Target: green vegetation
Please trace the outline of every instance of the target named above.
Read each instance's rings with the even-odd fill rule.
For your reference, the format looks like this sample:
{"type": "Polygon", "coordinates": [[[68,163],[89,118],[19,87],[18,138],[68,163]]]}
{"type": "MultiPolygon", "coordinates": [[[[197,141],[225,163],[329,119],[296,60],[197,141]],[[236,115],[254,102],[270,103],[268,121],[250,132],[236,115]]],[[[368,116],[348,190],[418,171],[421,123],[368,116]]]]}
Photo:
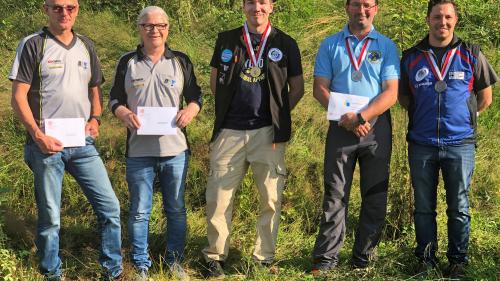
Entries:
{"type": "MultiPolygon", "coordinates": [[[[276,3],[272,23],[297,38],[303,57],[306,94],[293,113],[294,138],[289,143],[286,158],[289,172],[285,191],[276,260],[279,268],[279,274],[271,274],[253,264],[250,257],[254,241],[258,205],[256,193],[250,175],[243,181],[235,207],[230,256],[226,267],[229,274],[228,280],[314,280],[307,272],[311,265],[310,254],[316,235],[322,199],[322,176],[324,143],[327,125],[324,111],[312,97],[312,68],[317,48],[324,37],[342,29],[346,19],[342,1],[281,0],[276,3]]],[[[189,226],[185,265],[193,278],[203,279],[204,267],[200,252],[205,243],[204,191],[208,169],[208,143],[214,116],[213,97],[209,94],[208,79],[210,69],[208,65],[217,32],[242,24],[241,0],[177,0],[165,1],[81,0],[82,7],[75,30],[92,38],[96,43],[108,82],[104,86],[104,93],[109,92],[115,64],[120,55],[135,48],[137,41],[134,24],[136,14],[144,5],[156,4],[165,8],[171,17],[172,27],[169,40],[171,47],[186,52],[194,62],[198,78],[206,95],[204,109],[188,130],[193,152],[187,183],[188,222],[189,226]]],[[[10,105],[10,83],[6,78],[19,39],[39,29],[45,22],[38,0],[0,0],[0,54],[5,60],[0,65],[0,182],[0,280],[39,280],[34,244],[36,213],[31,172],[23,162],[24,130],[14,117],[10,105]]],[[[342,251],[340,268],[325,278],[345,280],[411,280],[416,265],[413,257],[414,233],[412,222],[412,192],[409,180],[405,135],[407,119],[405,112],[396,105],[393,109],[394,140],[387,226],[373,266],[363,271],[352,271],[348,264],[360,202],[358,179],[353,184],[346,242],[342,251]]],[[[471,189],[472,228],[470,246],[471,263],[466,276],[472,280],[497,280],[500,275],[500,215],[497,208],[500,202],[500,166],[497,159],[500,155],[500,110],[498,86],[494,92],[494,103],[479,119],[479,139],[475,173],[471,189]]],[[[92,210],[73,178],[65,177],[62,210],[61,251],[66,276],[73,280],[92,280],[98,276],[98,242],[92,210]]],[[[457,31],[463,38],[479,43],[496,70],[500,74],[500,7],[497,0],[460,0],[462,18],[457,31]]],[[[375,23],[377,29],[395,40],[401,49],[407,48],[423,37],[427,31],[425,21],[426,1],[418,0],[381,1],[380,12],[375,23]]],[[[124,174],[125,128],[106,111],[98,145],[121,203],[123,221],[125,227],[128,206],[128,193],[124,174]]],[[[161,263],[165,245],[163,231],[166,225],[161,206],[160,194],[156,194],[151,224],[151,253],[154,260],[153,280],[169,280],[168,273],[161,263]]],[[[439,191],[438,217],[441,266],[445,267],[446,223],[444,192],[441,184],[439,191]]],[[[129,272],[127,232],[123,226],[125,269],[129,272]]],[[[440,270],[431,277],[434,281],[443,277],[440,270]]]]}

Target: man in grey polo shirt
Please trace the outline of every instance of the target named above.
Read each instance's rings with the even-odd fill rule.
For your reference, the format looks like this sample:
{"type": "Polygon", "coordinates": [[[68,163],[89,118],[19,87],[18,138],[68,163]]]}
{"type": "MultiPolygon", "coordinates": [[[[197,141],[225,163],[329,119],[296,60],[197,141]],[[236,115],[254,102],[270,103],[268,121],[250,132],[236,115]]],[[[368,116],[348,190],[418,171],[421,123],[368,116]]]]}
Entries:
{"type": "Polygon", "coordinates": [[[189,156],[185,128],[200,111],[202,100],[202,93],[196,82],[193,66],[187,55],[170,49],[167,44],[169,25],[168,17],[162,8],[155,6],[150,6],[143,9],[138,16],[137,25],[141,42],[135,51],[124,54],[120,59],[117,66],[114,83],[110,93],[110,108],[127,128],[127,147],[126,174],[130,197],[128,228],[131,247],[130,256],[137,272],[136,280],[148,280],[148,270],[152,264],[148,251],[148,228],[153,202],[153,189],[155,178],[158,178],[163,199],[163,206],[167,219],[166,242],[166,263],[177,280],[189,280],[189,276],[183,270],[181,264],[183,257],[187,226],[184,200],[185,182],[189,156]],[[151,131],[147,129],[153,121],[161,127],[165,127],[165,123],[175,124],[172,131],[151,131]],[[148,119],[146,115],[155,116],[148,119]]]}
{"type": "Polygon", "coordinates": [[[120,277],[122,271],[120,214],[119,203],[112,188],[102,161],[95,147],[94,140],[98,136],[101,110],[101,95],[100,86],[104,81],[93,43],[87,38],[71,31],[79,9],[77,0],[46,0],[43,7],[48,17],[48,27],[26,37],[20,42],[9,78],[13,82],[12,93],[12,107],[28,132],[25,148],[25,160],[34,175],[34,185],[38,216],[36,244],[40,261],[40,270],[47,280],[62,280],[62,264],[58,255],[59,247],[60,211],[62,184],[65,169],[73,176],[81,187],[96,213],[102,241],[100,263],[104,269],[106,277],[112,279],[120,277]],[[79,118],[86,122],[85,129],[86,138],[83,146],[65,147],[62,141],[46,134],[46,123],[53,119],[79,118]]]}

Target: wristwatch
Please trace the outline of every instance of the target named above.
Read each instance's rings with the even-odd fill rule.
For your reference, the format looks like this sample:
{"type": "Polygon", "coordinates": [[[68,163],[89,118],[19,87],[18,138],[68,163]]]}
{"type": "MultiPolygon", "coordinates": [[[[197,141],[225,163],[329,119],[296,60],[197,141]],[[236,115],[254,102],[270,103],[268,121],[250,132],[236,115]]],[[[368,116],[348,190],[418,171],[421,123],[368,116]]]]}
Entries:
{"type": "Polygon", "coordinates": [[[92,117],[91,115],[88,121],[93,120],[91,119],[95,119],[100,127],[101,123],[101,117],[96,115],[92,115],[92,117]]]}
{"type": "Polygon", "coordinates": [[[358,123],[359,125],[363,125],[367,122],[366,121],[362,116],[361,113],[357,113],[358,123]]]}

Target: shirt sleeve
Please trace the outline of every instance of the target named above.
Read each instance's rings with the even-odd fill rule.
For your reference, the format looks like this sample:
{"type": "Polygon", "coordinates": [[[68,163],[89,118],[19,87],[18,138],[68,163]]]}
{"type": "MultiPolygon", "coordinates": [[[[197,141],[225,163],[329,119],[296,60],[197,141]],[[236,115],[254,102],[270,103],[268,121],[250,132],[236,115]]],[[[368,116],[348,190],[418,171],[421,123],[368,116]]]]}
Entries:
{"type": "Polygon", "coordinates": [[[104,83],[105,79],[103,74],[100,61],[97,55],[97,54],[94,43],[89,39],[88,38],[83,36],[79,36],[79,37],[83,42],[88,50],[90,58],[91,74],[91,78],[88,85],[90,88],[93,87],[99,86],[104,83]]]}
{"type": "Polygon", "coordinates": [[[474,82],[473,87],[476,92],[480,91],[494,84],[498,81],[498,77],[493,68],[489,63],[483,53],[479,52],[476,65],[474,71],[474,82]]]}
{"type": "Polygon", "coordinates": [[[406,67],[405,66],[405,57],[403,56],[401,60],[400,67],[400,78],[398,90],[398,94],[402,96],[408,96],[411,94],[410,89],[409,79],[406,67]]]}
{"type": "Polygon", "coordinates": [[[183,54],[179,56],[184,66],[185,71],[184,76],[184,84],[183,95],[187,104],[192,102],[196,102],[202,108],[202,94],[200,86],[197,84],[197,80],[194,72],[194,68],[192,63],[187,55],[183,54]]]}
{"type": "Polygon", "coordinates": [[[9,74],[8,79],[12,81],[16,80],[24,83],[31,84],[33,80],[36,69],[38,64],[37,59],[37,52],[36,45],[34,40],[23,39],[19,44],[16,51],[16,55],[12,65],[11,71],[9,74]]]}
{"type": "Polygon", "coordinates": [[[318,50],[316,57],[314,68],[314,77],[322,77],[326,78],[330,80],[333,78],[333,72],[332,63],[331,50],[332,46],[326,38],[321,44],[318,50]]]}
{"type": "Polygon", "coordinates": [[[391,41],[388,42],[385,56],[383,62],[381,77],[382,82],[383,81],[399,79],[400,75],[400,66],[399,51],[396,45],[391,41]]]}
{"type": "Polygon", "coordinates": [[[108,106],[113,115],[116,109],[119,105],[127,106],[127,95],[125,89],[125,76],[127,71],[128,63],[130,56],[126,55],[121,57],[116,67],[113,85],[110,91],[109,98],[109,102],[108,106]]]}
{"type": "Polygon", "coordinates": [[[288,77],[293,77],[304,74],[303,73],[301,60],[301,56],[299,48],[295,40],[291,39],[290,42],[288,52],[288,63],[287,67],[288,77]]]}
{"type": "Polygon", "coordinates": [[[220,62],[219,61],[220,56],[219,52],[220,46],[220,35],[219,35],[216,41],[213,53],[210,64],[211,67],[218,68],[220,62]]]}

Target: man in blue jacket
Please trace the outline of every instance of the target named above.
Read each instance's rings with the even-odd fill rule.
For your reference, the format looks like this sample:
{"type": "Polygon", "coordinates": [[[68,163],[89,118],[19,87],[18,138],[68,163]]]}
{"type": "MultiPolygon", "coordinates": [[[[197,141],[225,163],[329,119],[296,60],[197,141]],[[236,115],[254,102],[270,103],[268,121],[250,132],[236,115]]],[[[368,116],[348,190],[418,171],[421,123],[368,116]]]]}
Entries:
{"type": "Polygon", "coordinates": [[[408,151],[412,185],[414,190],[415,204],[414,216],[417,244],[415,253],[425,271],[436,267],[437,235],[436,212],[437,190],[439,169],[442,173],[446,195],[448,222],[448,245],[447,256],[450,263],[446,273],[452,278],[461,278],[468,260],[467,253],[470,225],[468,191],[474,167],[476,124],[477,115],[492,103],[492,85],[499,79],[477,46],[464,42],[454,34],[454,28],[458,20],[456,3],[452,0],[429,0],[426,20],[429,27],[429,35],[418,44],[404,52],[401,64],[401,78],[399,96],[399,103],[408,110],[409,120],[407,139],[409,143],[408,151]]]}

